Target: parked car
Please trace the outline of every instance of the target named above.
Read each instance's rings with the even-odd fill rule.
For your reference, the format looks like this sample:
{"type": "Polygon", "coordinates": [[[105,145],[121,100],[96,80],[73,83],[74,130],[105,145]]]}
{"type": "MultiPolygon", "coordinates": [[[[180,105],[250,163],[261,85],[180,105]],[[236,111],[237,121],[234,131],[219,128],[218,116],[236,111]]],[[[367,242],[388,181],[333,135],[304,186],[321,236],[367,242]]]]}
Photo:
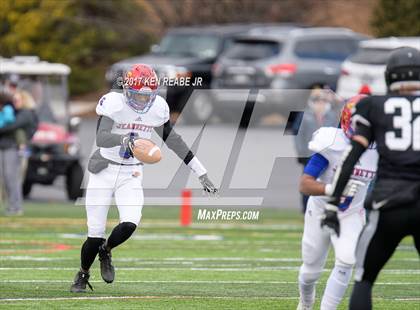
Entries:
{"type": "MultiPolygon", "coordinates": [[[[200,88],[205,89],[209,89],[212,78],[211,68],[219,55],[231,44],[234,37],[239,34],[244,33],[256,25],[251,24],[229,24],[225,25],[209,25],[189,27],[182,27],[170,29],[162,39],[159,45],[152,46],[151,53],[145,55],[122,60],[112,65],[106,73],[106,78],[112,88],[117,88],[115,82],[117,78],[122,76],[124,72],[134,63],[143,63],[151,65],[156,71],[159,78],[170,77],[168,78],[190,77],[192,82],[197,76],[202,78],[201,86],[197,85],[193,87],[185,86],[173,86],[165,87],[164,85],[160,87],[160,94],[166,98],[172,111],[181,111],[194,89],[200,88]]],[[[208,97],[203,97],[195,96],[194,103],[188,111],[184,111],[186,120],[191,122],[204,120],[208,115],[208,109],[212,107],[208,97]]]]}
{"type": "Polygon", "coordinates": [[[42,61],[36,56],[21,56],[10,59],[0,58],[0,85],[13,76],[18,77],[17,86],[32,96],[36,104],[36,110],[39,120],[38,128],[33,137],[29,146],[28,164],[23,184],[23,196],[29,196],[33,183],[51,185],[59,175],[64,175],[66,179],[66,189],[68,198],[74,200],[83,195],[81,187],[83,176],[83,170],[81,165],[80,144],[77,133],[80,118],[70,118],[69,114],[67,77],[70,73],[70,69],[67,65],[42,61]]]}
{"type": "Polygon", "coordinates": [[[266,95],[261,92],[255,99],[257,103],[263,105],[267,110],[288,113],[290,107],[302,108],[307,100],[299,97],[287,98],[280,90],[294,90],[309,89],[319,86],[335,89],[342,62],[357,50],[358,42],[368,37],[344,28],[326,28],[322,27],[300,28],[293,27],[285,28],[267,27],[253,29],[249,34],[238,36],[231,45],[219,58],[213,68],[212,92],[215,101],[216,113],[222,118],[230,118],[229,111],[236,110],[241,106],[238,101],[243,101],[243,96],[239,95],[241,90],[277,90],[266,95]]]}
{"type": "Polygon", "coordinates": [[[357,94],[362,87],[368,87],[371,94],[380,95],[385,94],[387,90],[384,75],[386,64],[389,56],[392,50],[404,46],[408,46],[416,48],[420,50],[420,37],[391,37],[387,38],[372,39],[360,42],[358,51],[353,55],[344,61],[342,65],[340,77],[338,81],[337,94],[344,98],[348,98],[357,94]]]}

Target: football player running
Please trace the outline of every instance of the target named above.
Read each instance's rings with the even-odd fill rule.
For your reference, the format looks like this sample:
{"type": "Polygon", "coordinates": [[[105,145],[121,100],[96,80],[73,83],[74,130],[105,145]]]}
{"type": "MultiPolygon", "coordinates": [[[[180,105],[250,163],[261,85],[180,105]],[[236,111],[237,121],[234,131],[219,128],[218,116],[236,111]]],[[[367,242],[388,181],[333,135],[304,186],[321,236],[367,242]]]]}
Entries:
{"type": "Polygon", "coordinates": [[[329,127],[323,127],[314,133],[313,137],[309,144],[309,149],[315,153],[305,167],[300,182],[300,190],[303,194],[310,195],[304,221],[304,229],[302,241],[302,257],[303,263],[300,268],[298,280],[299,284],[300,299],[297,310],[312,309],[315,301],[315,290],[316,282],[320,277],[328,256],[330,244],[334,247],[335,255],[335,265],[329,277],[321,302],[321,310],[337,309],[344,295],[352,274],[352,268],[355,262],[355,249],[359,235],[365,223],[365,216],[363,205],[369,184],[375,176],[378,156],[373,143],[356,166],[341,198],[341,203],[338,207],[338,216],[341,222],[341,230],[336,233],[322,228],[322,219],[329,197],[332,193],[332,185],[334,173],[343,158],[343,154],[349,145],[353,130],[350,121],[351,111],[363,96],[359,95],[348,100],[342,111],[341,120],[341,128],[329,127]]]}
{"type": "Polygon", "coordinates": [[[342,229],[344,223],[338,220],[339,214],[337,206],[341,195],[355,164],[366,154],[366,150],[372,141],[376,142],[379,154],[378,175],[371,194],[365,205],[370,210],[368,214],[368,222],[360,236],[356,254],[357,259],[355,275],[355,283],[350,302],[350,310],[369,310],[373,308],[371,299],[372,287],[380,271],[392,255],[402,239],[407,236],[413,236],[416,249],[420,255],[420,90],[420,50],[409,47],[402,47],[392,52],[387,63],[385,74],[385,78],[388,89],[387,95],[381,96],[372,96],[362,100],[357,106],[355,113],[352,118],[356,126],[356,131],[342,166],[337,170],[332,198],[325,216],[325,224],[336,230],[342,229]]]}
{"type": "Polygon", "coordinates": [[[92,289],[89,283],[89,270],[97,255],[99,256],[101,275],[105,282],[110,283],[114,281],[115,274],[111,259],[111,250],[126,241],[133,233],[139,224],[144,200],[142,186],[143,171],[141,162],[133,156],[132,149],[136,138],[150,139],[153,128],[167,145],[171,149],[184,161],[198,177],[205,192],[215,195],[218,191],[207,176],[207,171],[181,138],[172,128],[169,118],[169,108],[166,100],[158,95],[158,79],[153,69],[147,65],[137,63],[125,75],[123,83],[123,93],[109,92],[100,99],[95,111],[99,116],[96,135],[96,143],[99,148],[91,157],[88,164],[89,178],[86,193],[86,206],[88,233],[87,239],[83,244],[81,250],[81,266],[70,289],[71,292],[85,292],[87,285],[92,289]],[[119,223],[112,231],[106,240],[105,234],[107,215],[113,196],[119,212],[119,223]]]}

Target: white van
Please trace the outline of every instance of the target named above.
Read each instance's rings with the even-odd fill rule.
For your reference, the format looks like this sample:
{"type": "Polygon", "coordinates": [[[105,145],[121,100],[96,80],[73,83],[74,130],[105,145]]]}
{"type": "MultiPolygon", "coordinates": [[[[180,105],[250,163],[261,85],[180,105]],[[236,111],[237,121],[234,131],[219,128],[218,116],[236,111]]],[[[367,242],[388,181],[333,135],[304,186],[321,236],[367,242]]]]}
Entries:
{"type": "Polygon", "coordinates": [[[378,95],[386,94],[386,87],[384,75],[386,64],[391,51],[394,49],[405,46],[416,48],[420,50],[420,37],[390,37],[388,38],[383,38],[361,41],[357,52],[343,62],[340,75],[337,86],[337,94],[343,98],[348,98],[358,94],[362,87],[369,89],[371,94],[378,95]]]}

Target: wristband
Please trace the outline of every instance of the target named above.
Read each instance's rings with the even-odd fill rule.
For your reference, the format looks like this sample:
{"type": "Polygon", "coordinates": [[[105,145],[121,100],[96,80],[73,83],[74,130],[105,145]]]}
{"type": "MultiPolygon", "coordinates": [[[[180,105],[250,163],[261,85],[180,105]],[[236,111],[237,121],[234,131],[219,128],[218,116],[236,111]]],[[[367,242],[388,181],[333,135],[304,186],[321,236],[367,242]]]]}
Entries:
{"type": "Polygon", "coordinates": [[[193,172],[199,177],[207,173],[207,171],[206,169],[198,159],[195,155],[188,164],[188,165],[193,172]]]}
{"type": "Polygon", "coordinates": [[[324,191],[326,196],[332,196],[333,192],[333,185],[331,184],[327,184],[325,185],[325,189],[324,191]]]}

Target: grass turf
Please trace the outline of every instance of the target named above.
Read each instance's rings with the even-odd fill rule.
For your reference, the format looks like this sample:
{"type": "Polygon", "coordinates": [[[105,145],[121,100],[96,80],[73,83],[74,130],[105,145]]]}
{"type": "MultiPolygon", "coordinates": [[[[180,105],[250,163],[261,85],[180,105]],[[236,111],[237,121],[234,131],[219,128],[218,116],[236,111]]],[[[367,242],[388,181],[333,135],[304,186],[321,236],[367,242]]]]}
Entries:
{"type": "MultiPolygon", "coordinates": [[[[71,294],[68,290],[79,265],[80,246],[85,238],[86,227],[83,207],[66,204],[43,204],[27,203],[25,217],[13,218],[0,217],[0,308],[37,308],[60,309],[65,308],[114,309],[118,308],[133,309],[295,309],[298,301],[297,276],[300,260],[300,243],[303,222],[302,216],[296,211],[261,209],[259,221],[195,221],[191,227],[180,227],[178,223],[178,208],[158,207],[145,207],[141,227],[129,241],[113,251],[114,264],[116,268],[116,281],[112,284],[105,284],[101,279],[96,261],[92,268],[90,280],[95,289],[85,294],[71,294]]],[[[419,261],[411,238],[406,238],[379,277],[373,293],[375,309],[420,309],[420,274],[419,261]]],[[[333,257],[331,252],[326,269],[317,287],[318,307],[328,273],[333,264],[333,257]]],[[[110,210],[108,232],[117,222],[116,209],[110,210]]],[[[346,309],[350,287],[339,309],[346,309]]]]}

